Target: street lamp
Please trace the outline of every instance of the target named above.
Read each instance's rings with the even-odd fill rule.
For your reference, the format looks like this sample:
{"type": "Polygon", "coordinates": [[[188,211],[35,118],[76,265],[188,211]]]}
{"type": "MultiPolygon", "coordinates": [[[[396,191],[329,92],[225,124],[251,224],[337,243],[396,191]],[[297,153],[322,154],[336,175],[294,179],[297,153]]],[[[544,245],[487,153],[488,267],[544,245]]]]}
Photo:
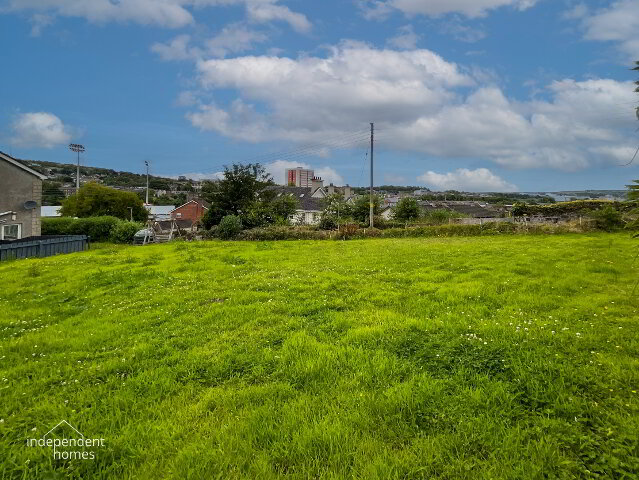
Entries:
{"type": "Polygon", "coordinates": [[[69,145],[69,149],[74,152],[77,152],[77,166],[76,189],[76,194],[79,190],[80,186],[80,153],[81,153],[85,152],[85,148],[83,145],[79,144],[73,144],[73,143],[69,145]]]}

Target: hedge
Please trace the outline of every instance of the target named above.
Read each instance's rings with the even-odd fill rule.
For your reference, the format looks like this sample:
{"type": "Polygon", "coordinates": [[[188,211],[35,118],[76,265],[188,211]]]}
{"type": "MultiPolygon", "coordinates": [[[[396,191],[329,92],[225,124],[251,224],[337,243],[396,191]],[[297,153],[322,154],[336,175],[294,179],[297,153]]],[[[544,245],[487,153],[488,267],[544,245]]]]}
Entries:
{"type": "Polygon", "coordinates": [[[90,237],[91,241],[97,242],[102,241],[110,241],[116,243],[131,243],[136,232],[144,227],[137,223],[119,219],[111,216],[102,216],[100,217],[74,218],[68,217],[42,218],[41,222],[42,228],[42,235],[86,235],[90,237]]]}
{"type": "Polygon", "coordinates": [[[570,223],[554,225],[532,225],[501,222],[499,223],[486,223],[482,225],[461,225],[457,224],[400,228],[390,228],[382,230],[375,228],[351,228],[338,231],[328,231],[318,230],[311,227],[269,227],[252,229],[243,231],[237,236],[237,240],[258,241],[289,240],[336,240],[374,238],[436,237],[488,236],[495,235],[579,233],[592,230],[590,222],[583,222],[582,226],[577,223],[570,223]]]}

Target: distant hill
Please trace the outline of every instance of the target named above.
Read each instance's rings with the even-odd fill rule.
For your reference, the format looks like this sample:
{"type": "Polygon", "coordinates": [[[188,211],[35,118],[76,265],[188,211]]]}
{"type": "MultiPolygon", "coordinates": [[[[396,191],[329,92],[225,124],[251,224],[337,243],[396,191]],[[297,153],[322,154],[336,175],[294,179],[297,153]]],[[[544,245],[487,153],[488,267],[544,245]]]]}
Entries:
{"type": "MultiPolygon", "coordinates": [[[[83,183],[87,181],[94,180],[108,186],[127,187],[146,187],[146,174],[138,174],[97,167],[84,166],[80,166],[80,176],[83,183]]],[[[74,184],[77,166],[73,164],[66,164],[44,161],[22,160],[22,162],[35,170],[48,176],[50,181],[62,184],[74,184]]],[[[181,180],[158,176],[150,175],[149,180],[150,188],[158,190],[177,191],[193,191],[193,185],[195,182],[189,179],[181,180]]]]}

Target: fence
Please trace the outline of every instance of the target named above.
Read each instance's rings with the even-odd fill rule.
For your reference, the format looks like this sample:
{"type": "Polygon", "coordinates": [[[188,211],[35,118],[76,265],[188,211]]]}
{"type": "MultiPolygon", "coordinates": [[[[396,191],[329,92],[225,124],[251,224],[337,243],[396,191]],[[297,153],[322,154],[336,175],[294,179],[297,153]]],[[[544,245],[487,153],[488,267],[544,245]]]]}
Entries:
{"type": "Polygon", "coordinates": [[[59,254],[65,254],[83,251],[89,249],[89,237],[85,235],[64,235],[62,236],[51,236],[29,237],[23,239],[12,241],[0,241],[0,261],[33,257],[47,257],[59,254]]]}

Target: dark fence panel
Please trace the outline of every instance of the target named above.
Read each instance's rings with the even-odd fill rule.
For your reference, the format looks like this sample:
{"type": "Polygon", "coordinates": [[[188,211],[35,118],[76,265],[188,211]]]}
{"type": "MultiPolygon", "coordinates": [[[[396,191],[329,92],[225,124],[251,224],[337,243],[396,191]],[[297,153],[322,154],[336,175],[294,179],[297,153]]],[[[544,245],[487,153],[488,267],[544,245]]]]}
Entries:
{"type": "Polygon", "coordinates": [[[85,235],[68,235],[64,236],[52,236],[30,237],[14,241],[0,241],[0,261],[33,257],[47,257],[59,254],[65,254],[83,251],[88,249],[89,245],[89,237],[85,235]]]}

